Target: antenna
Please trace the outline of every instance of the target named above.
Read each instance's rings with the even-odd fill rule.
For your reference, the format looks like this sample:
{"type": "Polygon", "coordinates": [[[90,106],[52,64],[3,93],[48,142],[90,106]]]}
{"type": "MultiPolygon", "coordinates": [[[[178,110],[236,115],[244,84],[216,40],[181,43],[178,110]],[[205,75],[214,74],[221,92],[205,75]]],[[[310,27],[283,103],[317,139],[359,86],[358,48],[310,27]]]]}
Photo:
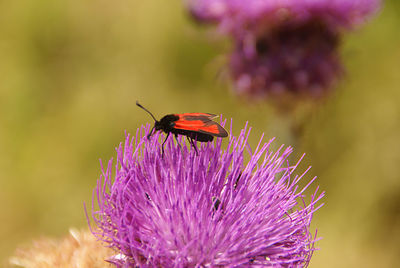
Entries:
{"type": "Polygon", "coordinates": [[[138,106],[144,110],[151,115],[151,116],[157,123],[157,120],[150,111],[145,108],[140,104],[138,103],[140,102],[136,101],[136,105],[138,106]]]}

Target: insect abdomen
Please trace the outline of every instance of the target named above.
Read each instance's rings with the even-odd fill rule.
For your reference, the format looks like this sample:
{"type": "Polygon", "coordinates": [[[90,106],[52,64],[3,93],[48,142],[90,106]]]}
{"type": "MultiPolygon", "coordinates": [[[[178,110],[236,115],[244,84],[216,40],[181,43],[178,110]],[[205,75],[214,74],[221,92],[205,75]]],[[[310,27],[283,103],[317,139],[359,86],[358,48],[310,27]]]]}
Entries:
{"type": "Polygon", "coordinates": [[[171,132],[174,134],[184,135],[194,140],[201,142],[208,142],[213,140],[213,136],[208,134],[186,130],[178,129],[173,129],[171,132]]]}

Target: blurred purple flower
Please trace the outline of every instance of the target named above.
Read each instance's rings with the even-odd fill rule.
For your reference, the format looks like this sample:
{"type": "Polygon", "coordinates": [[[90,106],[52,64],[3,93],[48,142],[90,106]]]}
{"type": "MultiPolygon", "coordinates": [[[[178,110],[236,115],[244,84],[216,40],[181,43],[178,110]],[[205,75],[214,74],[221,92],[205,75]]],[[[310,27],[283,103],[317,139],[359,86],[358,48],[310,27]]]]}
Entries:
{"type": "Polygon", "coordinates": [[[317,97],[322,96],[342,72],[338,51],[338,47],[342,31],[359,26],[378,10],[380,5],[380,0],[235,0],[187,0],[188,7],[193,15],[198,21],[206,23],[217,23],[222,31],[231,35],[234,41],[234,50],[230,57],[230,70],[236,85],[237,93],[255,97],[280,95],[285,92],[302,93],[317,97]]]}
{"type": "Polygon", "coordinates": [[[247,140],[250,130],[246,125],[238,137],[231,136],[226,151],[221,148],[222,139],[217,139],[214,143],[201,144],[197,154],[180,139],[180,145],[174,144],[172,137],[167,140],[164,157],[161,156],[160,133],[155,134],[149,141],[146,137],[150,126],[140,128],[136,134],[136,138],[126,137],[125,144],[121,143],[117,150],[117,161],[114,175],[112,169],[113,163],[111,159],[97,183],[94,196],[97,197],[98,210],[93,201],[92,214],[96,228],[92,229],[93,234],[111,247],[117,250],[117,254],[108,261],[120,267],[215,267],[260,265],[294,267],[307,265],[315,248],[316,235],[310,234],[310,224],[313,214],[319,208],[315,205],[325,194],[317,194],[318,186],[307,205],[304,199],[304,192],[315,179],[311,180],[303,189],[299,190],[298,182],[307,171],[299,176],[294,176],[293,172],[297,165],[289,166],[288,161],[292,148],[279,148],[275,153],[270,149],[273,139],[266,143],[260,142],[247,164],[244,164],[244,151],[249,150],[247,140]]]}

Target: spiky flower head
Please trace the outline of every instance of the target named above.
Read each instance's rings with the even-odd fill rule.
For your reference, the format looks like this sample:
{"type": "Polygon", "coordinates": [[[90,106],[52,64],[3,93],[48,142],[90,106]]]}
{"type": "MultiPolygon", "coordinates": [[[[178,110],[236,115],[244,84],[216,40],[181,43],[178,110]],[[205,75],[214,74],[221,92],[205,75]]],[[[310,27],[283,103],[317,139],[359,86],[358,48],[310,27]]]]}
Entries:
{"type": "Polygon", "coordinates": [[[261,141],[253,153],[250,149],[247,140],[250,130],[246,125],[238,137],[230,136],[226,150],[222,149],[222,140],[218,139],[212,143],[203,143],[197,148],[198,154],[191,146],[186,146],[183,139],[178,139],[179,144],[174,143],[171,137],[167,140],[164,155],[161,154],[160,142],[163,135],[155,134],[149,141],[146,137],[149,131],[149,126],[139,128],[134,139],[127,135],[125,142],[117,148],[117,158],[114,171],[111,159],[103,170],[94,193],[97,202],[93,202],[92,214],[95,225],[91,232],[119,253],[109,260],[118,266],[129,267],[231,267],[247,265],[260,265],[294,267],[307,265],[315,248],[314,244],[316,236],[310,232],[310,224],[313,214],[319,208],[315,205],[324,194],[317,195],[318,188],[307,203],[303,193],[313,180],[303,189],[299,189],[298,182],[305,173],[299,176],[293,174],[297,165],[289,166],[288,158],[293,149],[281,146],[275,153],[271,149],[272,140],[266,143],[261,141]],[[244,158],[248,152],[250,160],[245,165],[244,158]]]}
{"type": "Polygon", "coordinates": [[[338,78],[343,71],[338,53],[338,47],[343,31],[362,25],[372,14],[376,13],[379,7],[380,0],[236,0],[187,0],[188,6],[192,14],[198,21],[206,23],[217,23],[222,31],[229,34],[232,38],[234,43],[234,48],[230,58],[230,71],[235,84],[235,88],[237,93],[253,97],[278,96],[287,93],[317,97],[322,96],[338,78]]]}

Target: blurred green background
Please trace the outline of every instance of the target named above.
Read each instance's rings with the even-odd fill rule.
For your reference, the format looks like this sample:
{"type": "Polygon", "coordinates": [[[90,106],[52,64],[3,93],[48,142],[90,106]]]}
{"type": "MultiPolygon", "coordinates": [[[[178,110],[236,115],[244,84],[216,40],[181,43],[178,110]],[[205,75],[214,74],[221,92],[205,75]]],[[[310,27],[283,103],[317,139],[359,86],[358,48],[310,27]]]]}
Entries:
{"type": "MultiPolygon", "coordinates": [[[[86,220],[83,209],[83,201],[90,203],[92,191],[100,172],[98,158],[107,160],[115,155],[114,149],[124,138],[124,129],[134,134],[137,127],[153,120],[134,104],[137,99],[159,118],[164,114],[195,111],[221,113],[227,118],[234,118],[234,131],[236,135],[247,120],[252,127],[251,145],[255,146],[261,133],[265,132],[267,137],[277,136],[276,144],[292,144],[290,136],[285,134],[285,121],[275,117],[272,107],[264,103],[251,104],[237,99],[230,93],[228,84],[215,77],[223,66],[219,57],[225,50],[227,42],[214,36],[191,21],[185,13],[181,1],[36,0],[0,1],[0,263],[4,263],[17,247],[41,236],[60,237],[65,235],[70,227],[86,227],[86,220]]],[[[303,127],[302,135],[295,145],[296,155],[307,154],[302,166],[313,165],[307,178],[318,175],[318,183],[327,194],[323,201],[327,204],[315,215],[313,223],[323,238],[317,245],[322,249],[314,254],[310,267],[393,267],[400,262],[400,119],[400,4],[398,0],[387,1],[381,13],[365,27],[344,38],[341,52],[348,72],[335,93],[308,118],[303,127]]]]}

